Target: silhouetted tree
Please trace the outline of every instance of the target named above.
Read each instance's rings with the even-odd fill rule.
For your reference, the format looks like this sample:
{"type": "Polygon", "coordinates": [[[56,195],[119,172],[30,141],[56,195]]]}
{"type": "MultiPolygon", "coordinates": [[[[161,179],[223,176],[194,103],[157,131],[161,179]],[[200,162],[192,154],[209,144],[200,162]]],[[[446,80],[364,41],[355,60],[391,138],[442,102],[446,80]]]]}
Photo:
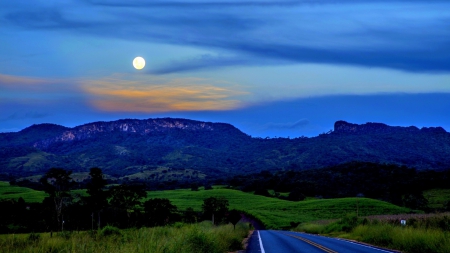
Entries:
{"type": "Polygon", "coordinates": [[[57,223],[61,226],[61,230],[63,230],[63,211],[64,207],[68,205],[72,198],[70,191],[73,184],[72,178],[70,176],[72,172],[65,170],[61,168],[52,168],[40,179],[40,183],[44,186],[44,191],[50,195],[48,198],[51,199],[54,204],[55,211],[57,223]]]}
{"type": "Polygon", "coordinates": [[[271,195],[266,188],[261,188],[263,187],[256,189],[254,193],[255,195],[259,195],[263,196],[270,197],[271,195]]]}
{"type": "Polygon", "coordinates": [[[144,210],[148,220],[148,224],[151,226],[160,226],[165,225],[169,223],[171,218],[175,213],[178,208],[171,203],[169,199],[153,198],[155,199],[150,199],[144,202],[144,210]]]}
{"type": "Polygon", "coordinates": [[[197,222],[198,218],[198,214],[197,213],[192,207],[188,207],[183,213],[183,222],[188,223],[193,223],[197,222]]]}
{"type": "Polygon", "coordinates": [[[305,199],[305,197],[302,193],[300,188],[297,187],[293,189],[289,194],[287,198],[288,200],[295,201],[301,201],[305,199]]]}
{"type": "Polygon", "coordinates": [[[91,168],[89,173],[90,177],[90,180],[87,185],[87,192],[90,196],[86,199],[88,204],[91,209],[92,221],[94,218],[94,213],[98,214],[97,215],[97,228],[100,229],[101,225],[101,212],[108,204],[107,198],[109,193],[103,190],[107,183],[107,181],[105,180],[101,169],[97,168],[91,168]]]}
{"type": "Polygon", "coordinates": [[[199,189],[199,187],[197,183],[195,182],[191,184],[191,190],[194,191],[198,191],[199,189]]]}
{"type": "Polygon", "coordinates": [[[227,218],[229,222],[233,224],[234,228],[235,231],[235,225],[240,221],[242,217],[240,212],[234,209],[233,209],[229,211],[228,216],[227,218]]]}
{"type": "Polygon", "coordinates": [[[136,207],[141,204],[141,199],[147,196],[144,185],[130,184],[120,184],[122,185],[115,186],[110,189],[110,193],[111,197],[110,204],[112,207],[120,212],[126,212],[128,220],[129,221],[131,212],[136,211],[136,207]]]}
{"type": "Polygon", "coordinates": [[[225,214],[228,210],[229,203],[228,200],[222,197],[218,197],[218,198],[214,197],[210,197],[206,199],[204,199],[204,203],[202,205],[203,212],[207,215],[211,215],[212,219],[212,223],[215,224],[215,217],[216,215],[216,220],[221,221],[225,214]]]}

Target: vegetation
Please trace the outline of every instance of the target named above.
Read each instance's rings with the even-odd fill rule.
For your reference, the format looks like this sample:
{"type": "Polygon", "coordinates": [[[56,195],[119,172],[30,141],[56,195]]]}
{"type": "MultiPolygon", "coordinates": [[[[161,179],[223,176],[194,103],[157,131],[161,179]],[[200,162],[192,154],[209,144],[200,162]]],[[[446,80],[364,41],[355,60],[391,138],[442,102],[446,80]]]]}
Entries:
{"type": "Polygon", "coordinates": [[[423,196],[427,199],[428,203],[428,208],[432,211],[450,211],[450,189],[445,189],[439,188],[441,189],[433,189],[425,190],[423,196]]]}
{"type": "Polygon", "coordinates": [[[42,174],[50,167],[72,168],[74,172],[86,172],[91,168],[101,165],[104,172],[116,178],[145,181],[158,184],[162,181],[182,183],[212,179],[221,179],[225,176],[247,173],[257,173],[263,170],[292,170],[296,171],[321,168],[357,161],[402,165],[420,170],[445,170],[449,168],[450,160],[450,134],[441,128],[420,130],[414,127],[405,128],[388,126],[380,124],[351,125],[362,130],[356,132],[334,131],[311,138],[252,138],[229,124],[200,122],[183,119],[150,119],[148,120],[123,120],[112,122],[96,122],[72,129],[53,125],[35,125],[16,133],[0,133],[0,165],[3,176],[2,180],[10,180],[9,176],[20,177],[42,174]],[[64,131],[71,131],[76,138],[69,141],[61,141],[61,136],[64,131]],[[162,168],[169,168],[177,172],[164,175],[162,168]],[[130,131],[117,131],[124,124],[128,124],[130,131]],[[190,126],[183,129],[173,125],[190,126]],[[198,175],[193,174],[192,170],[197,171],[198,175]]]}
{"type": "Polygon", "coordinates": [[[53,252],[114,253],[138,253],[142,252],[167,253],[189,253],[193,252],[206,253],[219,253],[234,251],[242,249],[242,241],[248,234],[248,225],[244,224],[237,225],[235,231],[232,225],[214,226],[210,223],[204,221],[203,223],[187,225],[185,224],[177,224],[177,226],[133,229],[119,229],[111,226],[107,226],[97,232],[69,232],[56,234],[51,237],[49,233],[37,234],[18,234],[0,235],[0,247],[2,252],[9,253],[18,252],[41,253],[53,252]]]}
{"type": "MultiPolygon", "coordinates": [[[[440,187],[444,189],[449,187],[450,171],[418,171],[404,166],[380,164],[363,162],[353,162],[325,168],[299,171],[292,170],[276,171],[264,171],[255,174],[235,176],[226,181],[231,187],[248,192],[255,191],[255,194],[270,196],[266,189],[273,189],[275,193],[271,195],[283,199],[298,201],[303,199],[307,196],[311,196],[327,198],[337,198],[362,196],[370,198],[383,200],[400,206],[404,206],[415,210],[432,211],[428,205],[428,198],[424,197],[423,191],[440,187]],[[280,193],[287,192],[289,196],[284,196],[280,193]],[[261,184],[266,188],[261,189],[261,184]],[[264,189],[266,194],[261,194],[264,189]]],[[[443,195],[439,193],[434,195],[446,197],[446,201],[450,201],[450,195],[443,195]]],[[[432,191],[426,196],[433,196],[432,191]]],[[[440,210],[432,209],[437,211],[444,210],[443,206],[440,210]]]]}
{"type": "Polygon", "coordinates": [[[291,226],[291,222],[304,222],[325,219],[337,219],[350,212],[354,212],[358,209],[360,215],[391,214],[406,213],[411,210],[407,208],[403,208],[381,201],[365,198],[318,199],[313,199],[304,201],[296,202],[261,196],[236,190],[220,188],[220,189],[193,191],[186,189],[148,192],[148,198],[167,198],[181,210],[185,210],[190,207],[199,212],[204,199],[211,197],[226,198],[229,202],[229,207],[232,209],[243,210],[252,215],[259,220],[268,228],[287,228],[291,226]]]}
{"type": "Polygon", "coordinates": [[[16,199],[23,198],[26,202],[30,203],[35,202],[42,202],[45,197],[48,196],[44,191],[38,191],[30,188],[17,186],[18,185],[10,185],[10,183],[2,181],[0,181],[0,200],[7,199],[16,199]]]}
{"type": "MultiPolygon", "coordinates": [[[[147,192],[147,199],[143,199],[143,201],[154,199],[168,199],[172,205],[177,206],[177,211],[181,216],[169,218],[170,222],[174,222],[178,219],[193,222],[204,219],[211,220],[211,214],[201,217],[203,200],[211,197],[220,198],[225,198],[229,204],[229,208],[244,211],[262,222],[268,228],[286,228],[291,227],[291,222],[304,222],[325,219],[336,219],[350,212],[354,212],[358,209],[360,215],[392,214],[405,213],[410,211],[409,209],[400,207],[381,201],[365,198],[320,199],[313,199],[297,202],[290,201],[256,195],[236,190],[221,188],[217,188],[212,190],[205,190],[193,191],[186,189],[147,192]]],[[[70,212],[75,212],[79,215],[85,217],[84,219],[76,222],[77,226],[83,226],[89,229],[91,228],[91,210],[84,208],[80,210],[74,206],[72,209],[66,209],[70,212]]],[[[103,224],[111,223],[119,213],[116,213],[109,209],[105,209],[102,213],[103,224]]],[[[43,223],[45,220],[43,216],[39,215],[39,207],[32,205],[28,211],[33,212],[38,212],[35,216],[35,221],[41,217],[43,223]]],[[[73,222],[67,221],[66,227],[72,229],[76,229],[73,222]]],[[[136,212],[130,212],[130,220],[139,219],[140,218],[135,216],[136,212]]],[[[127,226],[125,225],[115,224],[119,226],[127,226]]],[[[146,224],[148,220],[141,223],[146,224]]],[[[141,217],[145,220],[149,218],[141,217]]]]}
{"type": "Polygon", "coordinates": [[[450,252],[450,214],[429,215],[414,216],[417,218],[410,218],[406,220],[406,225],[401,225],[400,221],[400,217],[406,215],[396,216],[381,216],[363,219],[351,214],[346,216],[338,221],[326,223],[309,223],[301,224],[294,230],[318,234],[330,234],[344,238],[356,240],[388,248],[400,250],[407,253],[420,253],[425,252],[429,253],[440,252],[450,252]]]}

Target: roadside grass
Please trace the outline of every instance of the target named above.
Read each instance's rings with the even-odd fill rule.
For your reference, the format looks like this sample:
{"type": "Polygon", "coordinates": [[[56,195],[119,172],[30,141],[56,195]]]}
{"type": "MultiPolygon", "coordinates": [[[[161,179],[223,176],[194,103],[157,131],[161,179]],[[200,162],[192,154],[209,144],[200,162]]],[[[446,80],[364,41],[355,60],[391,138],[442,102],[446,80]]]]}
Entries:
{"type": "Polygon", "coordinates": [[[409,253],[419,253],[428,252],[426,253],[450,252],[450,233],[437,229],[430,229],[407,227],[402,227],[384,223],[385,224],[365,225],[357,226],[349,236],[350,239],[356,239],[360,241],[381,246],[399,250],[409,253]]]}
{"type": "Polygon", "coordinates": [[[450,215],[448,214],[439,214],[423,216],[419,219],[414,218],[410,218],[404,226],[400,224],[399,220],[391,216],[392,220],[387,218],[391,217],[387,215],[382,219],[357,218],[355,214],[346,215],[344,218],[330,223],[318,223],[312,222],[299,225],[293,230],[317,234],[324,234],[337,237],[359,241],[387,248],[399,250],[406,253],[420,253],[425,252],[429,253],[440,252],[450,252],[450,215]]]}
{"type": "Polygon", "coordinates": [[[1,252],[10,253],[20,252],[37,253],[58,252],[109,253],[142,253],[146,252],[163,253],[191,253],[189,252],[209,253],[237,251],[243,248],[242,241],[248,234],[248,225],[241,223],[236,226],[236,230],[234,230],[232,225],[214,226],[208,222],[202,222],[202,223],[189,225],[185,224],[179,224],[176,226],[119,230],[113,227],[106,226],[103,230],[93,233],[89,231],[58,234],[55,233],[51,238],[49,233],[38,234],[4,235],[0,235],[0,246],[1,252]],[[117,231],[112,233],[104,231],[117,231]]]}

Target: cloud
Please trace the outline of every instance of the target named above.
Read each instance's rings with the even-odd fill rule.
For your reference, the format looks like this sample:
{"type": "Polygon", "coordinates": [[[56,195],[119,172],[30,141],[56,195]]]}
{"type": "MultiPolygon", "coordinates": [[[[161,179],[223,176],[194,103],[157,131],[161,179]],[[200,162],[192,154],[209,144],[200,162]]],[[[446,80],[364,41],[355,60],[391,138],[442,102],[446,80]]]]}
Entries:
{"type": "Polygon", "coordinates": [[[146,112],[148,113],[176,111],[202,111],[229,110],[238,108],[242,106],[239,97],[249,94],[236,87],[222,87],[218,84],[213,83],[209,80],[196,78],[168,79],[163,79],[155,77],[154,79],[127,80],[126,77],[110,77],[97,80],[86,80],[82,81],[83,88],[90,98],[91,104],[96,108],[103,111],[124,112],[146,112]]]}
{"type": "Polygon", "coordinates": [[[56,7],[49,4],[41,4],[27,9],[24,3],[15,6],[10,3],[3,16],[4,24],[17,28],[36,30],[63,30],[86,36],[98,36],[144,42],[159,43],[201,48],[215,51],[221,57],[209,58],[200,57],[176,61],[174,65],[162,64],[152,74],[165,74],[200,69],[247,65],[299,63],[317,63],[387,68],[415,72],[450,72],[450,34],[448,28],[450,13],[441,11],[450,8],[449,1],[391,1],[381,0],[359,1],[268,1],[145,1],[93,0],[89,1],[74,2],[56,7]]]}
{"type": "Polygon", "coordinates": [[[65,93],[68,94],[77,91],[77,88],[74,80],[66,79],[49,78],[29,77],[0,74],[0,89],[4,91],[4,94],[0,93],[0,97],[4,99],[17,97],[15,95],[9,96],[12,94],[16,94],[20,99],[43,97],[48,97],[52,95],[65,93]]]}
{"type": "Polygon", "coordinates": [[[292,130],[295,129],[299,129],[304,128],[304,127],[309,125],[310,123],[308,119],[301,119],[293,123],[289,122],[290,123],[269,123],[265,125],[266,129],[272,129],[270,130],[278,129],[276,130],[284,129],[288,129],[292,130]]]}
{"type": "Polygon", "coordinates": [[[167,74],[171,73],[184,72],[196,70],[211,69],[220,68],[230,66],[248,65],[251,60],[249,59],[234,57],[215,57],[211,55],[202,55],[195,58],[188,59],[183,61],[174,61],[169,64],[158,67],[157,68],[148,70],[147,73],[154,74],[167,74]]]}
{"type": "Polygon", "coordinates": [[[16,112],[6,117],[7,118],[0,119],[0,121],[18,120],[29,119],[37,119],[44,118],[50,115],[51,114],[34,111],[29,111],[27,112],[16,112]]]}

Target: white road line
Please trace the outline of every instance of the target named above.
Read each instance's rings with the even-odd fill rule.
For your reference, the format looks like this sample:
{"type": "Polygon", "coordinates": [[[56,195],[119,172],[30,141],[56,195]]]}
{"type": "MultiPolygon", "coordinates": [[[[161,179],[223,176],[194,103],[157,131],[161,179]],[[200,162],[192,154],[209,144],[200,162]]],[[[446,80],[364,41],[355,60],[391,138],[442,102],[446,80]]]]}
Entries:
{"type": "MultiPolygon", "coordinates": [[[[308,234],[308,235],[312,236],[328,238],[337,240],[346,242],[357,245],[362,246],[368,248],[374,249],[380,251],[389,253],[398,252],[394,250],[385,250],[381,248],[375,247],[377,246],[366,245],[362,243],[356,242],[351,241],[349,240],[338,238],[329,237],[325,236],[316,235],[312,234],[308,234]]],[[[294,233],[295,235],[295,232],[294,233]]]]}
{"type": "Polygon", "coordinates": [[[258,229],[258,233],[260,248],[262,253],[266,253],[265,252],[262,242],[261,237],[258,229]]]}
{"type": "Polygon", "coordinates": [[[379,248],[373,246],[367,245],[361,244],[363,243],[354,242],[347,240],[343,239],[335,238],[336,240],[345,241],[349,243],[361,246],[368,248],[374,249],[379,251],[391,253],[396,251],[389,251],[379,248]]]}

